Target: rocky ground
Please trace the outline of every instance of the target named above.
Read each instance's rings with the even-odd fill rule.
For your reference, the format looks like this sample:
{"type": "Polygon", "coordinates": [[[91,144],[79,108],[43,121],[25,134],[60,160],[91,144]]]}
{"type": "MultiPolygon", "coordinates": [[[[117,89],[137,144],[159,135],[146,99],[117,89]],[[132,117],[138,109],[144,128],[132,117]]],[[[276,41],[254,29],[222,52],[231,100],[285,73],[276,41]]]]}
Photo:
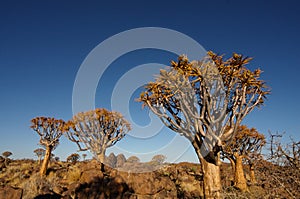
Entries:
{"type": "MultiPolygon", "coordinates": [[[[101,172],[99,161],[91,160],[78,162],[74,164],[65,162],[51,162],[46,179],[39,176],[39,165],[37,161],[31,160],[11,160],[5,167],[4,162],[0,167],[0,199],[8,198],[17,199],[62,198],[67,199],[80,198],[122,198],[135,199],[172,198],[202,198],[202,175],[200,165],[189,163],[170,164],[158,165],[161,167],[154,171],[151,171],[159,166],[146,163],[136,163],[124,164],[122,168],[116,169],[106,166],[105,172],[101,172]],[[134,173],[139,170],[142,173],[134,173]],[[153,172],[146,172],[148,170],[153,172]]],[[[230,165],[224,163],[221,168],[224,191],[224,198],[300,198],[299,173],[288,169],[276,166],[270,163],[264,162],[257,167],[257,185],[249,185],[249,191],[245,193],[241,193],[232,186],[232,170],[230,165]]],[[[246,167],[246,178],[249,178],[247,172],[246,167]]]]}

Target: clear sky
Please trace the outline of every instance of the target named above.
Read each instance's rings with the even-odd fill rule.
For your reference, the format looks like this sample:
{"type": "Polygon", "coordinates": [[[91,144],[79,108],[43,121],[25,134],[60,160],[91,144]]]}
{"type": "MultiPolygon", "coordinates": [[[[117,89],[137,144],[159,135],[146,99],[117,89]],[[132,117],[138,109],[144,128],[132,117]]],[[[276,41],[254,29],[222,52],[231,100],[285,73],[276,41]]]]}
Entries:
{"type": "MultiPolygon", "coordinates": [[[[251,113],[244,122],[247,126],[257,128],[261,133],[268,134],[268,130],[283,132],[299,140],[300,123],[299,86],[300,62],[300,3],[296,1],[237,1],[231,0],[207,1],[97,1],[28,1],[8,1],[0,3],[0,132],[0,152],[8,150],[13,152],[13,158],[34,158],[33,150],[37,148],[39,138],[37,134],[29,128],[31,119],[37,116],[48,116],[69,120],[72,116],[72,91],[77,72],[87,55],[99,44],[106,39],[123,31],[141,27],[161,27],[175,30],[185,34],[192,38],[202,45],[205,49],[230,56],[233,51],[255,58],[249,67],[253,69],[259,67],[264,71],[262,78],[269,84],[273,91],[264,107],[251,113]]],[[[114,86],[123,73],[141,64],[152,63],[168,64],[170,60],[177,58],[174,54],[158,50],[151,50],[147,49],[131,52],[118,58],[105,72],[98,85],[95,101],[97,107],[110,108],[111,97],[114,86]]],[[[142,140],[129,137],[121,141],[118,146],[132,152],[148,153],[159,149],[175,137],[174,133],[165,130],[150,139],[142,140]]],[[[138,96],[137,90],[132,97],[130,104],[130,112],[134,121],[141,125],[147,125],[149,121],[148,113],[140,108],[140,104],[134,103],[134,98],[138,96]]],[[[61,144],[53,153],[63,159],[78,149],[62,137],[61,144]]],[[[195,161],[195,156],[192,150],[188,150],[182,160],[195,161]]],[[[174,147],[174,153],[178,152],[174,147]]]]}

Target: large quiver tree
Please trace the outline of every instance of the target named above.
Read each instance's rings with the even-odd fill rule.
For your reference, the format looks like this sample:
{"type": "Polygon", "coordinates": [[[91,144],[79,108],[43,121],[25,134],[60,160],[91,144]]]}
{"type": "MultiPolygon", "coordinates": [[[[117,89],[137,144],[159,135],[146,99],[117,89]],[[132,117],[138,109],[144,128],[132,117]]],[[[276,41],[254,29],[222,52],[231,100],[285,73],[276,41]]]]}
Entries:
{"type": "Polygon", "coordinates": [[[242,125],[237,128],[237,131],[231,142],[224,147],[223,154],[224,157],[230,160],[232,167],[234,171],[235,187],[243,191],[247,191],[247,185],[245,177],[244,178],[243,162],[248,162],[250,167],[250,171],[251,183],[255,184],[256,182],[255,176],[254,172],[255,160],[260,157],[261,149],[266,144],[265,135],[261,134],[254,128],[248,128],[244,125],[242,125]]]}
{"type": "Polygon", "coordinates": [[[255,107],[264,103],[264,98],[269,92],[266,87],[264,81],[260,80],[261,70],[258,69],[253,72],[245,67],[251,59],[235,53],[231,58],[224,60],[222,56],[217,55],[212,52],[208,52],[208,56],[200,61],[194,61],[190,62],[185,56],[180,56],[177,62],[171,61],[171,67],[165,70],[161,70],[155,82],[150,82],[145,87],[145,91],[141,93],[139,101],[143,102],[143,106],[149,107],[152,112],[157,115],[166,126],[172,130],[186,137],[192,144],[202,165],[204,176],[204,193],[206,198],[221,198],[221,192],[220,174],[219,163],[219,154],[223,147],[223,143],[229,143],[234,136],[236,129],[247,114],[251,112],[255,107]]]}
{"type": "Polygon", "coordinates": [[[59,143],[59,139],[63,133],[64,126],[65,124],[64,120],[47,117],[36,117],[31,120],[31,127],[40,137],[40,139],[39,144],[45,148],[46,149],[45,154],[45,156],[40,170],[40,174],[43,176],[46,175],[47,168],[51,157],[52,151],[56,148],[59,143]]]}
{"type": "Polygon", "coordinates": [[[105,153],[107,148],[112,146],[122,139],[126,135],[130,129],[130,125],[123,117],[120,113],[111,111],[101,108],[97,108],[97,109],[85,112],[78,113],[77,115],[73,116],[72,120],[68,121],[65,129],[68,139],[76,143],[80,151],[90,150],[101,163],[102,164],[104,163],[105,153]]]}

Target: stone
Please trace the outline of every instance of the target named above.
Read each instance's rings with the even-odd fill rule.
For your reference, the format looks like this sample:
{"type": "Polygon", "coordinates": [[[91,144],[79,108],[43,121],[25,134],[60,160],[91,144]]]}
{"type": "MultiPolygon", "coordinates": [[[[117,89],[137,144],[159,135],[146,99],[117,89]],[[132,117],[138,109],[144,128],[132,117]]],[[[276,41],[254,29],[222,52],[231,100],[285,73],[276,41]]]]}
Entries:
{"type": "Polygon", "coordinates": [[[21,199],[23,194],[23,190],[19,188],[15,188],[11,186],[4,186],[0,187],[0,198],[7,199],[5,198],[10,199],[21,199]]]}

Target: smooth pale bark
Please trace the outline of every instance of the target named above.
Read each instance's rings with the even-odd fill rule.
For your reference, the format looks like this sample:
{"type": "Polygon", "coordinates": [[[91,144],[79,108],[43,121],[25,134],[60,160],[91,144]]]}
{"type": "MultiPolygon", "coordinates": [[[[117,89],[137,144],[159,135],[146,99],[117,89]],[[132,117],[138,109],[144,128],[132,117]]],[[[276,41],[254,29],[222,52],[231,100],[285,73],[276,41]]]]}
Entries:
{"type": "Polygon", "coordinates": [[[40,174],[41,176],[45,176],[47,171],[48,165],[50,160],[52,149],[52,147],[48,146],[46,147],[46,151],[44,159],[40,170],[40,174]]]}
{"type": "Polygon", "coordinates": [[[206,199],[217,199],[222,198],[221,195],[222,188],[221,184],[220,171],[220,166],[207,162],[205,159],[201,158],[200,160],[202,167],[203,175],[204,175],[203,179],[204,183],[203,182],[204,195],[206,199]]]}
{"type": "Polygon", "coordinates": [[[243,192],[246,191],[247,191],[247,185],[246,180],[244,174],[243,166],[242,161],[242,156],[237,155],[239,154],[234,154],[235,160],[235,179],[234,177],[235,181],[235,187],[239,189],[239,190],[243,192]]]}
{"type": "Polygon", "coordinates": [[[105,150],[103,150],[103,152],[99,154],[98,153],[98,158],[100,162],[101,167],[101,171],[104,172],[104,168],[105,154],[105,150]]]}

